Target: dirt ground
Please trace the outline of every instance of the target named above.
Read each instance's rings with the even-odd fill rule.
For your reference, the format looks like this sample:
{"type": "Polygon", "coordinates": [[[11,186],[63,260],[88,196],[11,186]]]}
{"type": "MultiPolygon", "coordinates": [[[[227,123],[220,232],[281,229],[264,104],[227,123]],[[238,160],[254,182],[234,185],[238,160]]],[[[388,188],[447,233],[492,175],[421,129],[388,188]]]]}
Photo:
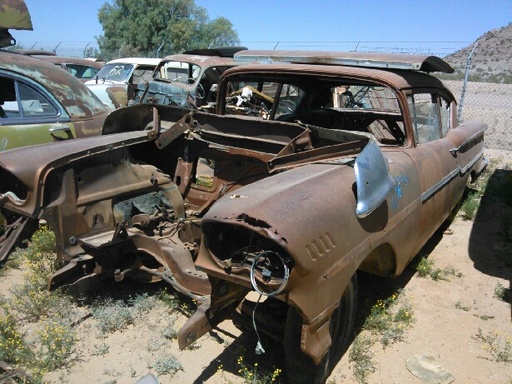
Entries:
{"type": "MultiPolygon", "coordinates": [[[[437,268],[452,268],[461,277],[451,276],[447,281],[419,277],[411,267],[401,277],[391,282],[387,280],[360,279],[360,293],[369,288],[383,295],[402,287],[402,295],[411,305],[415,322],[406,330],[404,340],[391,344],[385,348],[379,343],[372,345],[371,352],[375,372],[368,377],[368,383],[425,383],[409,370],[407,362],[420,356],[432,359],[429,367],[447,373],[445,381],[431,381],[441,383],[512,383],[512,363],[496,362],[488,346],[475,335],[496,336],[496,340],[512,341],[512,305],[498,299],[494,291],[500,284],[511,292],[512,268],[504,266],[497,255],[512,251],[511,245],[503,239],[512,237],[512,225],[504,218],[512,216],[512,207],[496,204],[495,199],[484,194],[480,208],[474,221],[467,221],[458,216],[446,233],[434,236],[418,256],[427,255],[437,268]]],[[[262,355],[254,355],[256,339],[252,329],[242,332],[230,321],[226,321],[186,350],[180,352],[176,342],[164,337],[166,328],[178,330],[186,320],[185,314],[158,303],[150,312],[125,329],[102,336],[98,331],[92,318],[87,317],[77,325],[78,333],[73,365],[46,375],[44,379],[51,383],[133,383],[152,371],[161,383],[249,383],[246,368],[257,362],[257,371],[268,378],[277,368],[284,368],[283,352],[277,343],[263,337],[263,345],[267,352],[262,355]],[[157,362],[172,355],[183,367],[174,374],[156,374],[157,362]]],[[[336,366],[326,383],[359,383],[354,376],[354,365],[347,352],[336,366]]],[[[0,292],[6,292],[17,278],[18,271],[11,271],[0,282],[0,292]]],[[[512,163],[512,152],[486,151],[487,158],[497,158],[512,163]]],[[[497,172],[512,172],[499,169],[497,172]]]]}
{"type": "MultiPolygon", "coordinates": [[[[495,288],[500,284],[511,290],[512,268],[503,266],[495,257],[504,251],[510,255],[512,250],[511,244],[505,240],[503,231],[508,231],[508,240],[512,234],[510,226],[504,225],[503,218],[512,215],[512,207],[505,207],[496,203],[492,197],[484,195],[477,215],[473,222],[464,220],[459,215],[445,234],[435,235],[419,254],[429,254],[428,259],[434,261],[435,266],[442,269],[452,267],[463,275],[459,278],[453,276],[447,281],[435,281],[429,278],[421,278],[411,270],[396,281],[396,286],[403,287],[403,293],[410,301],[414,310],[415,323],[406,333],[405,340],[384,348],[376,344],[374,351],[377,371],[370,377],[369,383],[423,383],[406,368],[406,361],[418,355],[433,357],[437,365],[443,368],[453,376],[455,383],[512,383],[512,363],[495,362],[489,352],[489,346],[475,337],[481,329],[483,335],[495,335],[499,338],[512,342],[512,305],[495,297],[495,288]]],[[[347,354],[345,354],[330,377],[337,383],[355,383],[347,354]]],[[[487,150],[486,156],[490,159],[501,158],[510,164],[512,158],[512,152],[487,150]]],[[[495,174],[511,172],[498,169],[495,174]]],[[[489,183],[494,182],[492,176],[489,183]]]]}

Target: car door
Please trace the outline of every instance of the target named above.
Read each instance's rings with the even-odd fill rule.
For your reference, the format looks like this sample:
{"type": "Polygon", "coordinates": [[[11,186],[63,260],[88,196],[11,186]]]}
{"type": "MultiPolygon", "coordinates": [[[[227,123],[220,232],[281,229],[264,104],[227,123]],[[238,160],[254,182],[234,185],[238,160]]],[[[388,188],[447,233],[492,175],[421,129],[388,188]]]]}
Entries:
{"type": "Polygon", "coordinates": [[[443,222],[460,199],[464,190],[468,177],[467,167],[476,155],[477,146],[458,155],[453,150],[461,145],[472,133],[462,127],[457,127],[454,111],[455,103],[435,91],[425,92],[411,94],[408,98],[415,147],[407,149],[407,152],[414,162],[418,173],[421,187],[421,199],[419,237],[428,239],[443,222]]]}
{"type": "Polygon", "coordinates": [[[19,147],[69,139],[76,137],[75,129],[68,114],[65,110],[48,91],[34,81],[11,74],[6,71],[0,71],[0,151],[19,147]]]}

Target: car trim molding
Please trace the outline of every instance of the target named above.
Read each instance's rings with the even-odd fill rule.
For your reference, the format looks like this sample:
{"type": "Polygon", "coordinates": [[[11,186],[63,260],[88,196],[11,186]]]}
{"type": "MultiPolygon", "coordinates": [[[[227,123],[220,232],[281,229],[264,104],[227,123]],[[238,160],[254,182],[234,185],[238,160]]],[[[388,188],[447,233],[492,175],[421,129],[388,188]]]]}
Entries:
{"type": "Polygon", "coordinates": [[[421,199],[422,203],[426,202],[428,200],[440,190],[445,187],[448,183],[458,175],[462,175],[466,173],[483,155],[483,149],[465,166],[462,169],[460,166],[451,171],[451,172],[438,182],[435,184],[421,195],[421,199]]]}

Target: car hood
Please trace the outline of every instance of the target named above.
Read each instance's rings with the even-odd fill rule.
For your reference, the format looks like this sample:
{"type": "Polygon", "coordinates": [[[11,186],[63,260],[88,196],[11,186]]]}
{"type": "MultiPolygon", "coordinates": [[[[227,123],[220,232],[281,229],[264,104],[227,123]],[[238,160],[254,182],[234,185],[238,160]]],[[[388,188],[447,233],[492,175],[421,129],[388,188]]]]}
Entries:
{"type": "Polygon", "coordinates": [[[102,79],[98,79],[88,80],[84,83],[88,86],[93,85],[101,86],[118,85],[122,85],[122,84],[126,85],[126,81],[119,81],[107,80],[103,78],[102,79]]]}

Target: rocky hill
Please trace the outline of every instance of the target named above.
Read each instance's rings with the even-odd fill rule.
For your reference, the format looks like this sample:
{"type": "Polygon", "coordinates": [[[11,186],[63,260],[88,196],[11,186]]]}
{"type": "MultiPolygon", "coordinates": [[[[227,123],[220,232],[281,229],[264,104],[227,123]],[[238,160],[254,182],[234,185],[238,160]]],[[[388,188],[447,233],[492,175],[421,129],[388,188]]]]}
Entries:
{"type": "MultiPolygon", "coordinates": [[[[487,32],[478,38],[476,42],[476,47],[471,58],[471,67],[469,79],[473,81],[479,81],[503,83],[512,83],[512,22],[507,26],[487,32]]],[[[474,47],[474,43],[444,58],[451,65],[456,69],[456,78],[461,78],[464,76],[467,59],[474,47]]]]}

